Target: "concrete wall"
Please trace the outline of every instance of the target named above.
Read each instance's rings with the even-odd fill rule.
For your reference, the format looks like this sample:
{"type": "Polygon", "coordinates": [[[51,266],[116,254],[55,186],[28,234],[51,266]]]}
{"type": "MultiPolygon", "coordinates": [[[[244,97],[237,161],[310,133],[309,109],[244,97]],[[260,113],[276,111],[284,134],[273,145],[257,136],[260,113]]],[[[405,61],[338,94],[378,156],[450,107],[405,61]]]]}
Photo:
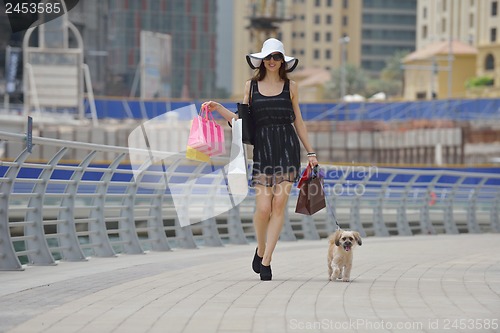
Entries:
{"type": "MultiPolygon", "coordinates": [[[[442,163],[461,163],[467,160],[463,153],[464,146],[462,128],[413,129],[376,131],[362,130],[338,130],[333,122],[308,123],[310,141],[317,153],[320,162],[341,163],[434,163],[436,145],[441,144],[443,155],[442,163]]],[[[60,126],[45,126],[34,129],[34,136],[39,136],[72,141],[89,142],[105,145],[128,147],[128,136],[140,123],[128,124],[108,124],[97,127],[60,126]]],[[[184,152],[191,123],[187,121],[169,122],[155,124],[153,129],[148,127],[148,138],[153,149],[175,152],[184,152]]],[[[33,159],[49,160],[56,152],[56,148],[47,146],[35,148],[32,155],[33,159]]],[[[6,144],[6,153],[5,157],[13,159],[23,150],[23,144],[10,142],[6,144]]],[[[64,157],[64,159],[81,161],[89,152],[70,149],[64,157]]],[[[116,157],[116,153],[99,153],[93,161],[111,161],[116,157]]],[[[225,122],[220,122],[225,130],[227,155],[229,154],[231,137],[230,129],[225,122]]],[[[303,162],[307,162],[306,151],[302,148],[301,156],[303,162]]],[[[247,157],[252,158],[252,150],[249,146],[247,157]]]]}

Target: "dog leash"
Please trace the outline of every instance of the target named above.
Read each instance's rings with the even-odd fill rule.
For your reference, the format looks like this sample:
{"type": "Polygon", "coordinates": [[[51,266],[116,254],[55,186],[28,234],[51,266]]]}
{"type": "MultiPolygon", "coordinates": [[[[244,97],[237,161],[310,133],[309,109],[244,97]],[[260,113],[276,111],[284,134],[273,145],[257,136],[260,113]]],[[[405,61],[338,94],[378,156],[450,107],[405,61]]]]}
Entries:
{"type": "Polygon", "coordinates": [[[325,194],[325,200],[328,207],[327,207],[329,211],[330,211],[335,223],[337,227],[337,230],[340,230],[341,228],[338,222],[338,220],[335,214],[333,209],[330,204],[330,202],[326,195],[326,192],[324,186],[324,182],[322,186],[322,187],[325,194]]]}
{"type": "MultiPolygon", "coordinates": [[[[330,212],[337,227],[337,230],[340,230],[341,228],[338,222],[338,220],[335,214],[333,209],[330,204],[330,202],[327,197],[324,182],[323,180],[322,185],[323,192],[325,195],[325,201],[328,207],[327,208],[330,212]]],[[[321,177],[320,173],[318,170],[318,165],[314,167],[312,173],[312,177],[321,177]]]]}

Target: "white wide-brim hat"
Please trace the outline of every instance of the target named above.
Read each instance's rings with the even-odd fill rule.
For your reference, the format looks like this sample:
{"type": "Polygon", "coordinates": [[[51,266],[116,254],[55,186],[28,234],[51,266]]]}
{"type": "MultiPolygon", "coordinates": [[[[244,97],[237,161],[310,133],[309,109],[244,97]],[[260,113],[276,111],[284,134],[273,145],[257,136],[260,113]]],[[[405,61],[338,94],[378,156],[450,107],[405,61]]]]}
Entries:
{"type": "Polygon", "coordinates": [[[261,52],[247,55],[246,58],[249,65],[252,69],[256,69],[260,67],[263,59],[267,56],[273,53],[279,52],[283,55],[286,66],[286,71],[291,72],[297,67],[298,63],[298,59],[286,55],[284,49],[283,43],[275,38],[268,38],[263,44],[261,52]]]}

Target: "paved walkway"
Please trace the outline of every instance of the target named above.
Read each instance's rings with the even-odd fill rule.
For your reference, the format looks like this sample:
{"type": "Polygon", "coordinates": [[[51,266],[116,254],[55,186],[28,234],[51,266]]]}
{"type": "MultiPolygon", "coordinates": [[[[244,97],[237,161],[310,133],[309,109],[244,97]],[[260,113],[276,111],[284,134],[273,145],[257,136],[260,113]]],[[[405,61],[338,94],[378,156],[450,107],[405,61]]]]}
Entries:
{"type": "Polygon", "coordinates": [[[0,272],[0,332],[224,332],[343,332],[347,331],[408,332],[463,332],[500,331],[500,234],[476,235],[365,238],[362,246],[355,249],[351,283],[328,282],[326,266],[327,241],[279,242],[273,262],[273,282],[261,282],[250,266],[255,244],[193,250],[175,250],[171,252],[112,258],[94,258],[84,263],[61,262],[57,267],[29,267],[23,272],[0,272]]]}

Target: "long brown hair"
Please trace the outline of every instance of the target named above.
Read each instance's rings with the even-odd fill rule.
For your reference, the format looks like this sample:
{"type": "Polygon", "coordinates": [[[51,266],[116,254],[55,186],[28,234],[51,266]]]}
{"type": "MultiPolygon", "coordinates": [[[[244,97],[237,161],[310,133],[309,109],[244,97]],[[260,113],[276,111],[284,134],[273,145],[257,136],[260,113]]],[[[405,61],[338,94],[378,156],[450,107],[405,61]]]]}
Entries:
{"type": "MultiPolygon", "coordinates": [[[[264,64],[264,60],[262,60],[260,65],[259,67],[252,78],[252,80],[259,81],[263,80],[265,77],[267,73],[267,71],[264,64]]],[[[283,61],[279,69],[279,75],[281,80],[285,81],[285,82],[289,80],[287,75],[286,68],[286,63],[283,58],[283,61]]]]}

